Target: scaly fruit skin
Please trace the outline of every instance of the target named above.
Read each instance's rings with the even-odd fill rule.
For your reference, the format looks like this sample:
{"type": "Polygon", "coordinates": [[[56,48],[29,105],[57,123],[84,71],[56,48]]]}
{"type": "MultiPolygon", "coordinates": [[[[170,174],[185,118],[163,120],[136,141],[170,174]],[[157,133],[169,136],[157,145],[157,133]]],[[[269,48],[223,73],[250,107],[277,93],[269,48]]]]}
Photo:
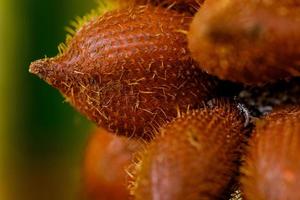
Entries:
{"type": "Polygon", "coordinates": [[[126,184],[126,174],[125,170],[131,162],[133,155],[142,145],[137,141],[129,140],[126,138],[117,137],[102,129],[98,129],[92,135],[89,141],[86,149],[82,174],[83,178],[83,194],[87,200],[124,200],[129,199],[129,193],[126,184]]]}
{"type": "Polygon", "coordinates": [[[130,186],[131,192],[137,200],[150,200],[154,199],[167,200],[181,200],[218,199],[227,192],[226,190],[233,177],[238,170],[238,160],[245,137],[244,118],[236,105],[226,101],[216,101],[213,106],[193,111],[180,117],[162,129],[160,133],[140,156],[140,162],[138,163],[134,172],[135,177],[130,186]]]}
{"type": "Polygon", "coordinates": [[[59,89],[71,104],[90,119],[100,125],[117,134],[148,139],[152,137],[153,132],[166,122],[177,116],[177,109],[184,110],[197,107],[202,101],[211,97],[217,84],[215,80],[200,70],[196,63],[192,60],[187,49],[187,42],[186,37],[181,31],[187,29],[191,18],[177,12],[150,6],[143,6],[125,10],[117,10],[106,14],[85,24],[74,36],[64,54],[55,58],[45,59],[32,63],[30,71],[45,80],[51,85],[59,89]]]}
{"type": "Polygon", "coordinates": [[[300,123],[300,106],[285,106],[275,110],[258,123],[253,136],[250,141],[248,149],[248,153],[245,159],[245,164],[242,168],[242,187],[246,200],[275,200],[300,199],[300,194],[299,190],[300,186],[300,123]]]}
{"type": "Polygon", "coordinates": [[[189,48],[192,53],[193,58],[199,62],[201,67],[209,73],[217,76],[222,79],[240,82],[247,84],[259,84],[300,75],[300,0],[285,0],[281,1],[273,0],[268,1],[244,0],[223,0],[217,1],[211,0],[207,0],[203,5],[196,15],[191,25],[189,36],[189,48]]]}

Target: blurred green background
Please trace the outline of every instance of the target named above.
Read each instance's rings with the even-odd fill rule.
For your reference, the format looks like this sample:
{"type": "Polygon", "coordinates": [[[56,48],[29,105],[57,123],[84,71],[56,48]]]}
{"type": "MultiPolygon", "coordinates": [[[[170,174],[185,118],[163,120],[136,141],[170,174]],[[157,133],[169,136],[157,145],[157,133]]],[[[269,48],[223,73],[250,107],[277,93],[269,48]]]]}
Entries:
{"type": "Polygon", "coordinates": [[[69,200],[80,199],[80,169],[84,148],[89,131],[92,125],[71,108],[57,91],[27,72],[30,62],[45,56],[53,56],[57,54],[57,47],[59,43],[64,41],[66,33],[64,28],[77,16],[81,16],[97,5],[94,0],[0,0],[0,112],[0,165],[1,169],[0,180],[0,199],[7,200],[69,200]]]}

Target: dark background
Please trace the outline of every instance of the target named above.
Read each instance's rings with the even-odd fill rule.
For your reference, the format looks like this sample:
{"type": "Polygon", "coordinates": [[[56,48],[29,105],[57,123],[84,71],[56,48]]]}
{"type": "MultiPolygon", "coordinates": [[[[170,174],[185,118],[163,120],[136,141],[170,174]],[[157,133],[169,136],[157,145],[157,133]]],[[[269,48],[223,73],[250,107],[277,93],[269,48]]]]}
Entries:
{"type": "Polygon", "coordinates": [[[51,57],[58,53],[57,47],[59,43],[64,41],[66,33],[65,28],[76,16],[82,16],[97,5],[94,0],[0,0],[0,133],[0,153],[1,157],[0,192],[0,199],[7,200],[69,200],[80,199],[80,170],[85,144],[92,126],[89,122],[69,106],[58,92],[36,77],[28,73],[30,62],[45,56],[51,57]]]}

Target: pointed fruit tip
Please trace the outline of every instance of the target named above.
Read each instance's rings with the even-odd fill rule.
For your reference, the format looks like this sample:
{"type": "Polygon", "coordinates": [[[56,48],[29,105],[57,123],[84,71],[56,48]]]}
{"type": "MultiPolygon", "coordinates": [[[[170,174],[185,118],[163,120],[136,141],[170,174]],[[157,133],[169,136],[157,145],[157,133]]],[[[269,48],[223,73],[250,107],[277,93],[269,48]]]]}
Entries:
{"type": "Polygon", "coordinates": [[[46,58],[47,59],[43,59],[35,61],[30,64],[29,71],[31,73],[38,76],[38,77],[42,79],[46,79],[49,74],[49,70],[51,66],[51,60],[46,58]]]}
{"type": "Polygon", "coordinates": [[[29,71],[31,73],[37,75],[41,74],[42,70],[43,69],[45,65],[45,61],[43,60],[39,60],[35,61],[30,64],[29,71]]]}

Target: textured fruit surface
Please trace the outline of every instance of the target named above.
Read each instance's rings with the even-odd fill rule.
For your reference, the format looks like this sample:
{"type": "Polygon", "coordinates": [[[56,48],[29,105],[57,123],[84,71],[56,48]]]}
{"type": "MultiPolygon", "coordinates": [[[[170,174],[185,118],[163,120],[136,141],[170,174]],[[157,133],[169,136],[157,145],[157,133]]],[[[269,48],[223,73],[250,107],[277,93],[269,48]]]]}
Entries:
{"type": "Polygon", "coordinates": [[[85,24],[74,36],[65,52],[58,57],[36,61],[31,64],[30,71],[45,80],[51,85],[59,89],[71,104],[90,119],[112,132],[123,135],[138,137],[150,138],[154,130],[158,129],[160,125],[176,117],[178,109],[183,110],[197,107],[202,100],[206,100],[211,96],[216,85],[215,80],[200,70],[188,54],[186,37],[181,31],[187,29],[191,18],[170,10],[148,6],[141,6],[127,10],[118,10],[110,12],[85,24]]]}
{"type": "Polygon", "coordinates": [[[138,141],[130,140],[126,138],[117,137],[102,129],[98,129],[91,137],[88,143],[85,154],[83,169],[83,192],[86,200],[124,200],[129,199],[129,194],[126,183],[126,174],[125,170],[130,163],[133,155],[141,146],[138,141]]]}
{"type": "Polygon", "coordinates": [[[133,173],[135,176],[130,186],[131,192],[137,200],[146,199],[174,200],[219,199],[224,194],[238,169],[238,161],[239,157],[245,137],[244,130],[244,118],[241,112],[236,105],[226,101],[216,101],[211,106],[191,112],[180,117],[162,129],[160,133],[148,147],[148,148],[139,155],[139,161],[133,173]]]}
{"type": "Polygon", "coordinates": [[[217,1],[211,0],[207,0],[203,5],[196,15],[192,23],[189,34],[189,47],[195,60],[199,62],[201,67],[209,73],[217,76],[223,79],[241,82],[248,84],[258,84],[294,76],[300,76],[300,0],[285,0],[281,1],[273,0],[268,1],[244,0],[223,0],[217,1]]]}
{"type": "Polygon", "coordinates": [[[123,5],[135,6],[138,5],[145,5],[150,4],[156,6],[166,7],[176,11],[183,12],[191,14],[195,14],[200,7],[204,1],[205,0],[130,0],[126,1],[120,0],[118,1],[123,5]]]}
{"type": "Polygon", "coordinates": [[[251,138],[248,150],[248,154],[245,159],[245,164],[242,168],[242,172],[244,175],[242,179],[242,188],[247,200],[275,200],[300,199],[300,194],[299,190],[300,186],[300,123],[300,106],[286,106],[276,109],[262,120],[258,122],[252,139],[251,138]]]}

